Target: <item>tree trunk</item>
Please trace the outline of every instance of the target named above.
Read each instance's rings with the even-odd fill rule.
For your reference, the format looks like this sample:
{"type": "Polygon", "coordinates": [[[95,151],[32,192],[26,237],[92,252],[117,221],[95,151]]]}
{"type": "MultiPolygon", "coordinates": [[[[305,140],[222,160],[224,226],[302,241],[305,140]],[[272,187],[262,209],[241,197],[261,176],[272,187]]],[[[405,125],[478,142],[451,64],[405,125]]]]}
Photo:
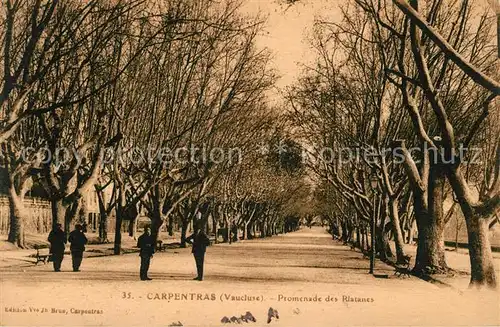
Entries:
{"type": "Polygon", "coordinates": [[[54,228],[56,224],[60,224],[63,225],[65,224],[66,212],[68,208],[63,204],[63,200],[61,199],[53,199],[52,201],[51,199],[52,219],[52,225],[54,228]]]}
{"type": "Polygon", "coordinates": [[[480,287],[485,286],[492,288],[497,288],[496,276],[490,242],[489,240],[487,220],[476,212],[468,199],[468,194],[467,185],[460,173],[459,168],[452,170],[448,173],[448,177],[464,215],[468,234],[469,254],[471,266],[471,275],[470,286],[480,287]]]}
{"type": "Polygon", "coordinates": [[[174,218],[172,214],[170,214],[168,218],[168,220],[167,231],[169,236],[173,236],[174,232],[174,218]]]}
{"type": "MultiPolygon", "coordinates": [[[[217,221],[216,216],[213,212],[211,215],[212,221],[212,234],[217,235],[217,221]]],[[[217,238],[216,236],[216,240],[217,242],[217,238]]]]}
{"type": "Polygon", "coordinates": [[[152,236],[155,243],[158,239],[159,233],[160,233],[160,229],[163,223],[162,216],[161,218],[161,213],[159,210],[155,210],[152,214],[151,221],[151,236],[152,236]]]}
{"type": "Polygon", "coordinates": [[[121,253],[121,236],[122,218],[122,214],[121,210],[118,210],[116,214],[115,229],[114,249],[114,255],[120,255],[121,253]]]}
{"type": "Polygon", "coordinates": [[[414,244],[415,233],[416,225],[416,220],[413,220],[410,226],[410,228],[408,232],[408,235],[407,244],[411,244],[410,245],[414,244]]]}
{"type": "Polygon", "coordinates": [[[471,275],[470,286],[480,287],[486,285],[492,288],[496,288],[497,286],[495,269],[488,232],[489,230],[486,219],[482,219],[476,216],[472,216],[471,218],[466,220],[468,232],[469,254],[471,265],[471,275]]]}
{"type": "Polygon", "coordinates": [[[363,229],[361,232],[361,242],[360,249],[363,250],[365,249],[365,234],[363,229]]]}
{"type": "Polygon", "coordinates": [[[133,221],[131,234],[130,236],[135,240],[137,240],[137,236],[138,222],[139,220],[137,216],[133,221]]]}
{"type": "Polygon", "coordinates": [[[246,240],[248,238],[249,230],[249,226],[250,220],[248,220],[244,222],[242,238],[242,240],[246,240]]]}
{"type": "Polygon", "coordinates": [[[108,213],[106,210],[103,197],[101,191],[96,191],[98,199],[99,210],[100,216],[99,214],[100,219],[99,224],[99,238],[101,243],[108,243],[108,234],[107,236],[108,228],[108,213]]]}
{"type": "Polygon", "coordinates": [[[186,248],[186,239],[189,222],[184,216],[183,218],[181,228],[181,248],[186,248]]]}
{"type": "Polygon", "coordinates": [[[122,222],[124,214],[125,206],[125,191],[123,185],[118,185],[118,199],[115,208],[116,217],[115,226],[114,252],[114,255],[121,255],[121,239],[122,233],[121,235],[122,222]]]}
{"type": "Polygon", "coordinates": [[[342,234],[341,238],[344,244],[347,244],[348,240],[348,233],[347,224],[344,222],[341,223],[342,234]]]}
{"type": "Polygon", "coordinates": [[[131,237],[134,235],[134,227],[135,219],[131,220],[129,220],[129,223],[127,227],[127,231],[130,238],[131,237]]]}
{"type": "Polygon", "coordinates": [[[416,212],[415,213],[417,218],[418,238],[417,256],[415,265],[414,272],[427,274],[440,273],[448,270],[445,258],[444,239],[444,214],[443,209],[444,193],[443,188],[445,181],[445,176],[442,165],[436,164],[432,164],[430,168],[428,183],[428,200],[426,204],[422,202],[424,198],[414,200],[416,212]]]}
{"type": "Polygon", "coordinates": [[[369,251],[370,250],[369,239],[368,228],[366,227],[364,228],[365,242],[365,247],[366,251],[369,251]]]}
{"type": "Polygon", "coordinates": [[[348,231],[347,241],[350,242],[352,242],[353,239],[354,229],[352,224],[348,223],[347,225],[348,231]]]}
{"type": "Polygon", "coordinates": [[[379,257],[381,261],[387,261],[388,259],[393,257],[393,254],[390,246],[389,237],[388,233],[385,231],[380,227],[378,228],[377,229],[377,238],[376,236],[377,242],[376,248],[379,255],[379,257]]]}
{"type": "Polygon", "coordinates": [[[397,263],[404,263],[405,261],[404,243],[404,239],[401,227],[399,216],[398,200],[394,197],[389,197],[389,209],[391,221],[392,233],[394,237],[394,241],[396,250],[396,257],[397,263]]]}
{"type": "Polygon", "coordinates": [[[8,238],[8,242],[15,244],[20,248],[26,248],[25,239],[24,227],[27,213],[22,198],[17,195],[14,185],[10,185],[9,190],[9,194],[8,201],[9,199],[10,217],[10,226],[8,238]]]}
{"type": "Polygon", "coordinates": [[[105,212],[103,216],[101,213],[100,217],[99,228],[99,238],[101,243],[109,243],[108,236],[108,216],[105,212]]]}
{"type": "Polygon", "coordinates": [[[68,205],[65,213],[64,226],[64,230],[67,236],[68,236],[72,229],[72,224],[75,218],[80,210],[81,206],[81,201],[79,200],[74,200],[69,206],[68,205]]]}
{"type": "MultiPolygon", "coordinates": [[[[386,215],[382,214],[380,216],[381,220],[380,225],[376,229],[376,238],[377,242],[376,245],[376,249],[379,255],[381,261],[386,261],[394,256],[393,255],[390,245],[388,233],[386,229],[386,215]]],[[[382,210],[383,214],[387,210],[382,210]]]]}

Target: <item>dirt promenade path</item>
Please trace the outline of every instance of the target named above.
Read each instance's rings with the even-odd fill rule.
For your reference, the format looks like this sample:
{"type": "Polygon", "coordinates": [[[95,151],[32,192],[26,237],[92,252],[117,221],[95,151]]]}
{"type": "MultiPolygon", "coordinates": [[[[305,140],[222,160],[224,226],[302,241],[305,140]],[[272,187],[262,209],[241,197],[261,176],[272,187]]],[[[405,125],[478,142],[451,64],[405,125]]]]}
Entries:
{"type": "Polygon", "coordinates": [[[195,265],[189,249],[177,249],[155,254],[150,271],[153,281],[143,282],[138,279],[139,258],[137,254],[103,257],[85,258],[80,273],[71,273],[71,258],[65,257],[61,273],[53,273],[50,265],[0,269],[1,314],[0,325],[77,326],[87,325],[166,326],[179,321],[184,326],[233,326],[238,324],[222,324],[221,318],[243,315],[249,310],[258,321],[241,324],[251,326],[325,326],[350,325],[354,326],[463,325],[499,325],[499,294],[487,292],[480,295],[470,292],[460,294],[453,290],[436,286],[413,277],[409,279],[394,278],[392,268],[377,261],[376,274],[389,275],[387,279],[371,277],[368,273],[368,263],[361,255],[334,241],[322,228],[317,227],[270,238],[217,245],[209,248],[206,257],[205,278],[203,282],[193,281],[195,265]],[[267,324],[267,314],[270,307],[278,310],[280,319],[267,324]]]}

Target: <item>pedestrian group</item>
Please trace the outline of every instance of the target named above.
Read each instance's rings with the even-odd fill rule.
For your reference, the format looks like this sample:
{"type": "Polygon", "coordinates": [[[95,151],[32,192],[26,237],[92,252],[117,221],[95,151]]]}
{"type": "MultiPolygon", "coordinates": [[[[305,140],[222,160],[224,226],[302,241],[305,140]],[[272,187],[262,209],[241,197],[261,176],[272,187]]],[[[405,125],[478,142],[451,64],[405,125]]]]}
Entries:
{"type": "MultiPolygon", "coordinates": [[[[62,225],[58,222],[49,234],[48,239],[50,246],[50,253],[55,272],[60,272],[66,246],[67,242],[70,241],[70,250],[72,258],[72,266],[74,272],[79,272],[83,257],[86,245],[88,241],[84,233],[84,227],[80,224],[76,224],[74,229],[66,238],[66,234],[62,229],[62,225]]],[[[210,245],[210,241],[204,230],[202,224],[198,223],[194,233],[186,238],[186,241],[192,245],[192,253],[196,262],[197,275],[194,280],[203,281],[203,270],[206,248],[210,245]]],[[[140,263],[140,280],[147,281],[153,280],[148,275],[151,260],[155,251],[155,240],[151,233],[150,228],[146,226],[142,235],[138,238],[137,245],[139,249],[140,263]]]]}

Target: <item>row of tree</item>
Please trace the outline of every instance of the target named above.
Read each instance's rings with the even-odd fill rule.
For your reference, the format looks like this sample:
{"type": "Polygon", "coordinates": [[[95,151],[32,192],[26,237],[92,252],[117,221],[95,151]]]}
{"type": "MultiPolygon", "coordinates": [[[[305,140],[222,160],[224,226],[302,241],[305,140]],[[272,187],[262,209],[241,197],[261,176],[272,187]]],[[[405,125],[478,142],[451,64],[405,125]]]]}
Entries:
{"type": "Polygon", "coordinates": [[[259,231],[265,236],[298,228],[297,219],[288,204],[300,202],[300,189],[303,184],[300,162],[278,149],[277,144],[293,145],[280,125],[280,118],[268,103],[267,96],[277,77],[269,67],[269,51],[256,48],[255,41],[263,26],[262,18],[241,15],[239,1],[184,0],[154,1],[135,0],[49,1],[6,0],[2,4],[0,17],[2,53],[0,57],[1,91],[0,130],[1,158],[0,167],[6,171],[9,203],[11,211],[9,241],[21,247],[26,247],[24,226],[27,215],[23,200],[30,189],[42,187],[52,206],[53,224],[62,223],[68,232],[80,212],[85,211],[85,197],[90,192],[97,192],[101,224],[100,237],[103,242],[108,241],[108,217],[116,216],[115,255],[121,252],[121,229],[124,219],[134,223],[141,210],[151,219],[152,233],[155,239],[165,222],[171,234],[175,222],[180,223],[184,246],[187,227],[193,219],[214,220],[214,224],[243,230],[245,238],[259,231]],[[270,151],[260,151],[265,144],[270,151]]]}
{"type": "Polygon", "coordinates": [[[385,1],[353,0],[342,6],[341,22],[317,21],[312,41],[318,57],[314,66],[306,68],[300,80],[288,92],[291,120],[310,150],[310,167],[316,174],[319,186],[315,192],[320,213],[331,221],[333,230],[348,238],[357,233],[357,242],[367,243],[372,217],[376,216],[376,251],[383,260],[393,257],[388,238],[394,238],[397,262],[407,261],[404,245],[408,238],[413,239],[413,220],[418,228],[418,247],[414,272],[426,274],[449,270],[445,257],[443,229],[459,207],[466,221],[471,267],[471,285],[487,285],[493,287],[497,284],[488,231],[497,222],[500,205],[500,114],[498,97],[500,79],[494,34],[495,18],[474,1],[411,0],[409,4],[403,0],[385,1]],[[378,186],[372,191],[370,183],[374,178],[378,186]]]}

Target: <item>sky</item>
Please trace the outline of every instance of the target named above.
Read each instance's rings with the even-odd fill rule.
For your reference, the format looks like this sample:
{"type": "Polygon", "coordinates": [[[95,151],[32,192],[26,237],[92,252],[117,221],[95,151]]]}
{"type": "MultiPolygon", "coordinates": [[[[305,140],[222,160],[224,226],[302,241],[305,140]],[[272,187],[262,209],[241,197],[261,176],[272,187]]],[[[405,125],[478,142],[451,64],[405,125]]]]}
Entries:
{"type": "MultiPolygon", "coordinates": [[[[270,49],[273,54],[273,66],[281,77],[277,84],[277,88],[283,88],[294,82],[299,75],[301,69],[300,64],[310,64],[314,58],[314,54],[309,45],[307,39],[311,32],[315,18],[320,16],[325,20],[337,22],[340,21],[339,6],[346,1],[340,0],[299,0],[292,6],[287,9],[286,0],[244,0],[243,11],[252,14],[261,13],[268,17],[266,27],[266,33],[258,39],[257,45],[270,49]]],[[[491,3],[496,3],[500,9],[500,0],[477,0],[475,4],[493,12],[491,7],[491,3]]]]}
{"type": "Polygon", "coordinates": [[[289,8],[283,4],[284,0],[245,0],[243,10],[250,14],[262,13],[267,19],[264,35],[260,36],[257,43],[258,46],[267,47],[273,54],[273,66],[281,77],[277,84],[278,88],[282,88],[293,83],[300,73],[300,63],[304,64],[311,63],[314,55],[308,43],[307,39],[313,25],[315,17],[322,16],[332,20],[338,19],[338,11],[337,7],[341,0],[301,0],[289,8]]]}

